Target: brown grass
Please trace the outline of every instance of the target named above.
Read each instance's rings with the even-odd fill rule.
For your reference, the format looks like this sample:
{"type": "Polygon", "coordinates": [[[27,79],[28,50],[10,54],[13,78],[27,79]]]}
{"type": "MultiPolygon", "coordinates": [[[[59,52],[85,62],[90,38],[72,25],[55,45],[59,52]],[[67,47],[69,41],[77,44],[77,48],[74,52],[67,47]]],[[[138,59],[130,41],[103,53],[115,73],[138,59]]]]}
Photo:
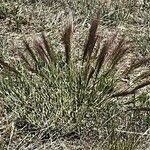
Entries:
{"type": "Polygon", "coordinates": [[[43,32],[42,35],[42,39],[46,50],[52,62],[56,63],[56,60],[55,55],[56,55],[51,45],[50,46],[44,34],[43,32]]]}
{"type": "Polygon", "coordinates": [[[86,59],[86,61],[90,61],[91,56],[96,42],[98,38],[97,34],[96,34],[97,32],[99,21],[98,22],[99,18],[99,13],[98,11],[96,18],[92,20],[91,26],[89,30],[89,34],[85,44],[84,46],[83,53],[83,63],[86,59]]]}
{"type": "Polygon", "coordinates": [[[69,64],[70,63],[71,53],[71,40],[73,32],[73,22],[69,22],[69,23],[65,29],[65,30],[62,37],[63,43],[65,47],[65,51],[66,63],[69,64]]]}
{"type": "Polygon", "coordinates": [[[2,59],[0,59],[0,63],[2,66],[10,71],[14,72],[16,75],[21,75],[14,67],[10,66],[11,65],[7,63],[2,59]]]}

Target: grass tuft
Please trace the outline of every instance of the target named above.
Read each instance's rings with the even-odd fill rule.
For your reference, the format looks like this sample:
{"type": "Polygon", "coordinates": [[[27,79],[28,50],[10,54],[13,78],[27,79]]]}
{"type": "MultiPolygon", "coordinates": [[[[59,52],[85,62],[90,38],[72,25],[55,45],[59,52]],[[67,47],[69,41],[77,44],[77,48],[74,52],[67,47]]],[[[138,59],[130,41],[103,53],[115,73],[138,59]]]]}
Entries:
{"type": "Polygon", "coordinates": [[[98,38],[96,33],[97,31],[98,26],[99,22],[98,19],[99,21],[99,13],[98,13],[96,18],[92,20],[91,26],[89,30],[89,34],[86,42],[84,47],[83,54],[83,63],[86,59],[86,61],[90,61],[91,56],[96,42],[98,38]]]}
{"type": "Polygon", "coordinates": [[[70,63],[71,51],[71,40],[73,32],[73,22],[69,22],[66,28],[65,29],[62,39],[65,47],[65,53],[66,61],[65,61],[68,65],[70,63]]]}
{"type": "Polygon", "coordinates": [[[44,34],[45,33],[42,33],[42,37],[45,48],[52,62],[56,63],[55,53],[52,47],[53,46],[50,46],[44,34]]]}
{"type": "Polygon", "coordinates": [[[136,2],[128,1],[113,1],[106,3],[95,1],[85,1],[81,0],[73,1],[69,0],[65,1],[65,5],[56,1],[51,3],[44,1],[25,3],[21,0],[18,2],[8,2],[3,1],[0,7],[2,26],[0,25],[3,38],[0,41],[1,56],[0,63],[0,97],[1,95],[0,108],[0,149],[82,149],[123,150],[133,150],[145,146],[143,143],[147,142],[150,121],[149,114],[150,101],[149,90],[150,83],[148,44],[148,9],[144,6],[136,2]],[[26,35],[28,40],[32,31],[41,34],[39,40],[30,38],[30,41],[24,40],[20,42],[21,36],[26,35]],[[62,31],[62,24],[70,10],[74,16],[74,20],[70,18],[62,31]],[[99,11],[89,24],[90,20],[97,8],[99,11]],[[8,51],[17,46],[14,51],[8,51]],[[74,33],[72,28],[76,28],[76,32],[74,33]],[[131,44],[135,46],[131,50],[131,44]],[[139,55],[143,57],[138,58],[139,55]]]}

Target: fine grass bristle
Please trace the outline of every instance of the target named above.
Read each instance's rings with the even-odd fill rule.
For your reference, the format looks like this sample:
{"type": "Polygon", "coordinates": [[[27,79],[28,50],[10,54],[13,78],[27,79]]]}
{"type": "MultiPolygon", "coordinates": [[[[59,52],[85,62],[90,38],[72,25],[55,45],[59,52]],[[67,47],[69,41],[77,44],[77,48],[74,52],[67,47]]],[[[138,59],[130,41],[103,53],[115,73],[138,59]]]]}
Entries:
{"type": "Polygon", "coordinates": [[[49,43],[46,38],[44,34],[44,32],[42,32],[42,37],[43,43],[48,54],[52,62],[56,63],[56,58],[55,57],[56,55],[51,45],[49,45],[49,43]]]}
{"type": "Polygon", "coordinates": [[[109,44],[106,42],[103,46],[103,47],[99,55],[96,63],[96,68],[95,66],[96,70],[96,77],[97,77],[104,62],[109,48],[109,44]]]}
{"type": "Polygon", "coordinates": [[[135,78],[134,81],[135,82],[139,80],[142,80],[150,77],[150,70],[146,71],[145,71],[135,78]]]}
{"type": "Polygon", "coordinates": [[[48,57],[42,45],[39,41],[35,40],[34,41],[34,45],[35,49],[43,61],[47,64],[49,64],[49,63],[48,57]]]}
{"type": "Polygon", "coordinates": [[[30,47],[28,42],[25,40],[23,40],[23,43],[26,49],[26,50],[34,61],[36,65],[38,63],[37,59],[33,51],[30,47]]]}
{"type": "Polygon", "coordinates": [[[117,39],[118,31],[116,31],[106,42],[109,48],[107,58],[106,56],[106,61],[112,60],[114,54],[115,56],[116,53],[115,48],[117,47],[115,46],[114,50],[113,48],[112,50],[112,46],[115,40],[117,39]]]}
{"type": "Polygon", "coordinates": [[[133,89],[134,92],[146,86],[150,85],[150,80],[146,80],[148,81],[144,81],[138,85],[133,89]]]}
{"type": "Polygon", "coordinates": [[[26,57],[22,54],[24,53],[22,53],[19,51],[18,50],[18,55],[29,67],[30,65],[30,64],[26,57]]]}
{"type": "Polygon", "coordinates": [[[18,56],[24,61],[26,65],[25,65],[27,69],[33,73],[36,73],[37,75],[37,70],[32,66],[31,65],[27,59],[23,54],[23,52],[22,54],[19,50],[18,52],[18,56]]]}
{"type": "Polygon", "coordinates": [[[96,35],[97,31],[99,22],[98,20],[99,18],[99,14],[98,13],[96,18],[92,20],[90,30],[89,28],[89,33],[88,37],[84,46],[83,53],[83,64],[85,60],[90,60],[94,47],[96,42],[98,38],[97,33],[96,35]]]}
{"type": "Polygon", "coordinates": [[[136,86],[132,89],[128,90],[126,90],[112,94],[111,97],[121,97],[128,96],[130,94],[135,94],[136,91],[146,86],[150,85],[150,80],[146,80],[148,81],[145,81],[136,86]]]}
{"type": "Polygon", "coordinates": [[[103,37],[99,36],[97,36],[97,45],[94,51],[93,57],[95,60],[97,56],[100,49],[101,43],[103,39],[103,37]]]}
{"type": "Polygon", "coordinates": [[[65,47],[65,51],[66,63],[69,64],[70,63],[71,53],[71,40],[73,32],[73,22],[71,22],[73,21],[69,22],[64,31],[62,38],[63,43],[65,47]]]}
{"type": "Polygon", "coordinates": [[[119,54],[114,57],[114,59],[112,59],[112,63],[111,68],[112,70],[115,66],[116,65],[117,65],[121,59],[122,57],[123,59],[123,57],[127,52],[129,49],[128,47],[123,47],[119,49],[121,50],[120,51],[119,54]]]}
{"type": "Polygon", "coordinates": [[[87,86],[89,82],[93,75],[95,71],[96,70],[92,67],[91,66],[87,79],[87,86]]]}
{"type": "Polygon", "coordinates": [[[125,51],[129,48],[127,46],[126,48],[125,40],[126,39],[122,38],[115,47],[112,51],[112,54],[110,54],[111,56],[111,64],[112,62],[111,67],[112,65],[111,69],[115,68],[114,67],[124,55],[127,51],[125,51]]]}
{"type": "Polygon", "coordinates": [[[124,45],[125,41],[124,36],[118,43],[115,47],[112,52],[112,57],[116,57],[116,55],[118,55],[120,51],[120,50],[124,45]]]}
{"type": "Polygon", "coordinates": [[[111,60],[110,61],[109,67],[105,75],[107,75],[112,71],[114,70],[115,66],[117,66],[126,53],[129,51],[129,46],[125,43],[125,39],[123,38],[122,38],[115,47],[115,48],[110,51],[110,55],[109,53],[106,61],[107,61],[111,60]]]}
{"type": "Polygon", "coordinates": [[[116,93],[111,96],[112,98],[119,97],[124,97],[130,94],[134,94],[134,91],[120,91],[122,92],[118,92],[116,93]]]}
{"type": "Polygon", "coordinates": [[[18,72],[15,68],[11,66],[3,60],[1,59],[0,58],[0,63],[2,66],[10,71],[11,71],[18,75],[21,75],[20,72],[18,72]]]}
{"type": "Polygon", "coordinates": [[[19,51],[18,50],[18,55],[26,64],[29,68],[32,68],[31,65],[27,59],[24,55],[24,54],[19,51]]]}
{"type": "Polygon", "coordinates": [[[144,65],[145,65],[150,62],[150,57],[145,57],[143,58],[139,58],[141,59],[134,60],[130,66],[131,67],[126,68],[124,72],[124,74],[127,74],[125,75],[129,74],[134,70],[144,65]]]}
{"type": "Polygon", "coordinates": [[[136,112],[145,111],[149,112],[150,110],[150,108],[146,107],[136,107],[135,108],[131,108],[128,110],[138,111],[136,112]]]}
{"type": "Polygon", "coordinates": [[[118,43],[118,45],[113,49],[112,56],[112,61],[115,61],[115,63],[117,59],[121,56],[122,56],[124,44],[124,38],[122,38],[118,43]]]}

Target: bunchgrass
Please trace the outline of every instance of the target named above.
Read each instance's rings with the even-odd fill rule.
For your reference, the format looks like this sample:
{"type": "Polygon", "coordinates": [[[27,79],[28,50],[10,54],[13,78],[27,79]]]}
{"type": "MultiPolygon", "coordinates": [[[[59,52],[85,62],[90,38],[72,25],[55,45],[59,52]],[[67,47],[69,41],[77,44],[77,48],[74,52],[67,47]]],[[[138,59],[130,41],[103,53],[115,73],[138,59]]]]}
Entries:
{"type": "MultiPolygon", "coordinates": [[[[149,124],[149,94],[148,92],[150,83],[149,78],[150,77],[148,65],[150,60],[149,55],[145,56],[136,57],[140,51],[137,52],[138,46],[134,46],[133,52],[133,43],[126,37],[129,34],[123,35],[118,31],[113,32],[109,38],[106,34],[99,35],[99,25],[103,25],[114,26],[114,24],[119,24],[118,20],[122,18],[121,22],[128,22],[133,21],[131,15],[133,12],[132,7],[128,8],[129,4],[125,5],[123,11],[119,9],[123,7],[121,3],[101,6],[102,7],[92,20],[88,31],[84,34],[84,23],[77,25],[78,19],[74,21],[71,18],[65,25],[64,30],[61,28],[61,35],[59,32],[55,33],[56,29],[51,29],[54,36],[48,38],[44,32],[41,33],[39,38],[31,38],[31,40],[24,38],[21,43],[23,43],[22,48],[15,47],[15,50],[9,52],[11,57],[6,57],[4,51],[0,60],[1,74],[0,89],[1,103],[1,124],[2,138],[0,142],[0,148],[5,149],[27,149],[31,148],[42,149],[53,149],[64,148],[68,141],[77,142],[79,148],[88,149],[127,149],[128,150],[140,148],[148,136],[149,124]],[[82,28],[83,32],[81,35],[82,40],[80,38],[76,41],[76,33],[77,27],[82,28]],[[111,13],[107,14],[108,7],[112,7],[111,13]],[[129,12],[127,16],[122,16],[125,10],[129,12]],[[51,39],[59,37],[56,41],[51,39]],[[105,14],[103,17],[100,15],[105,14]]],[[[91,5],[85,1],[78,1],[74,2],[70,1],[62,1],[66,7],[70,7],[75,9],[73,13],[75,17],[84,12],[89,17],[95,11],[91,7],[100,5],[96,1],[92,1],[91,5]]],[[[46,25],[39,21],[40,28],[46,25]]],[[[40,2],[31,4],[36,7],[40,2]]],[[[3,9],[1,10],[5,13],[9,13],[3,9]]],[[[71,148],[70,142],[67,148],[71,148]]],[[[18,12],[19,7],[14,9],[18,12]]],[[[7,4],[1,7],[8,7],[7,4]]],[[[12,28],[17,32],[19,30],[12,28]]],[[[20,26],[16,27],[20,30],[20,26]]],[[[36,30],[40,30],[37,26],[36,30]]],[[[43,3],[41,6],[45,6],[43,3]]],[[[55,21],[53,23],[55,27],[55,21]]]]}

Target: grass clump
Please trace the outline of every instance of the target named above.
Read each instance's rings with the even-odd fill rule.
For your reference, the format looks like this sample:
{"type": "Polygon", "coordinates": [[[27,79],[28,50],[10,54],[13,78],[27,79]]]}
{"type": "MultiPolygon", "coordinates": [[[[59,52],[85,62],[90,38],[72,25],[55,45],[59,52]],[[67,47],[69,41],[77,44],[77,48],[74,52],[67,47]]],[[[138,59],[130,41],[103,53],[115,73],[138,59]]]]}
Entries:
{"type": "MultiPolygon", "coordinates": [[[[55,50],[43,32],[40,39],[33,39],[32,47],[28,40],[23,40],[24,47],[24,51],[17,50],[13,51],[17,54],[15,61],[8,61],[2,57],[0,60],[1,73],[0,92],[3,108],[6,114],[14,114],[14,125],[10,126],[17,129],[16,133],[20,130],[29,136],[27,137],[31,139],[34,137],[41,141],[50,140],[54,141],[60,139],[82,140],[87,142],[90,140],[89,144],[96,141],[93,147],[98,147],[98,149],[120,149],[124,146],[124,149],[135,149],[142,141],[142,139],[149,127],[149,103],[146,102],[149,96],[146,92],[144,95],[141,89],[150,84],[149,75],[135,74],[141,70],[141,67],[149,64],[150,58],[148,57],[136,58],[132,64],[133,59],[131,56],[131,64],[124,65],[124,63],[130,61],[128,55],[130,55],[132,49],[126,40],[124,36],[120,36],[116,31],[112,36],[107,39],[100,37],[97,32],[99,23],[99,11],[97,15],[92,21],[90,27],[88,36],[87,36],[83,47],[80,51],[81,55],[77,53],[77,48],[73,46],[73,32],[74,28],[72,20],[67,24],[62,35],[62,42],[64,49],[63,51],[55,50]]],[[[29,142],[27,138],[20,144],[15,145],[12,141],[16,138],[13,134],[10,141],[4,141],[6,145],[11,145],[15,148],[23,146],[28,147],[29,142]]]]}

